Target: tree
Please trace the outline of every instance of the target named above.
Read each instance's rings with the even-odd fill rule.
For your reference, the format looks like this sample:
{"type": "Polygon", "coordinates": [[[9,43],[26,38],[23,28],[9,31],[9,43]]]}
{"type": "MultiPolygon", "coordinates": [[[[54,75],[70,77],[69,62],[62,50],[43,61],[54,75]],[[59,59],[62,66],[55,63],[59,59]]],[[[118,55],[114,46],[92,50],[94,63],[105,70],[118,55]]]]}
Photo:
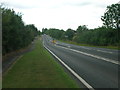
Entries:
{"type": "Polygon", "coordinates": [[[67,40],[72,40],[72,39],[74,35],[74,33],[75,31],[71,29],[67,29],[66,33],[65,31],[65,36],[69,39],[67,40]]]}
{"type": "Polygon", "coordinates": [[[46,33],[48,29],[46,28],[42,28],[42,34],[45,34],[46,33]]]}
{"type": "Polygon", "coordinates": [[[44,32],[54,38],[59,39],[61,39],[64,32],[65,31],[53,28],[48,29],[46,30],[48,31],[44,32]]]}
{"type": "Polygon", "coordinates": [[[29,45],[34,38],[34,37],[38,35],[38,33],[37,29],[33,24],[29,25],[24,25],[24,23],[22,19],[22,16],[19,12],[17,15],[13,9],[8,9],[0,7],[0,8],[2,15],[2,52],[3,52],[2,54],[4,55],[11,52],[27,46],[28,45],[29,45]]]}
{"type": "Polygon", "coordinates": [[[87,26],[85,25],[82,25],[78,26],[78,27],[76,31],[77,31],[77,34],[82,33],[84,31],[88,30],[87,26]]]}
{"type": "Polygon", "coordinates": [[[103,24],[108,28],[113,28],[117,29],[120,28],[119,26],[120,22],[120,4],[112,4],[111,6],[107,6],[107,8],[104,14],[105,15],[101,17],[101,19],[104,23],[103,24]]]}

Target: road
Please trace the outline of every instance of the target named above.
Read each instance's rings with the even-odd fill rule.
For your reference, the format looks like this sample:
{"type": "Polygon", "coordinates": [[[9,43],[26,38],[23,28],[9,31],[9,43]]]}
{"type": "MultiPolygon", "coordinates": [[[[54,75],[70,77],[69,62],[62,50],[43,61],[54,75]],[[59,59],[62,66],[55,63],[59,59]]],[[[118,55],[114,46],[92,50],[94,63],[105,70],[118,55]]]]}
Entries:
{"type": "Polygon", "coordinates": [[[48,48],[51,51],[58,57],[76,73],[83,79],[91,86],[94,88],[118,88],[118,67],[120,63],[119,64],[118,57],[118,50],[107,49],[101,48],[90,47],[80,46],[64,43],[57,41],[57,44],[55,44],[51,43],[52,38],[51,37],[47,35],[43,35],[42,38],[43,38],[44,46],[48,48]]]}

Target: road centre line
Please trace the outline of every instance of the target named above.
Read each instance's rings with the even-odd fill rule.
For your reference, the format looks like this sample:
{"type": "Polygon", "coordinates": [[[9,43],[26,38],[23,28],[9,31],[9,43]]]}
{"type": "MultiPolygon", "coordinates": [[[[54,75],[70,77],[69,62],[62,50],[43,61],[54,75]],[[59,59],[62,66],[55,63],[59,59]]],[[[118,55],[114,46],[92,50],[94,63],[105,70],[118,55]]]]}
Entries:
{"type": "Polygon", "coordinates": [[[56,45],[58,47],[59,47],[70,50],[75,52],[80,53],[84,55],[90,56],[95,58],[103,60],[111,63],[120,65],[120,62],[115,60],[112,60],[107,58],[103,58],[103,57],[91,54],[80,51],[73,49],[60,46],[56,45]]]}
{"type": "Polygon", "coordinates": [[[112,54],[113,52],[104,51],[100,50],[96,50],[100,52],[108,53],[112,54]]]}
{"type": "MultiPolygon", "coordinates": [[[[105,51],[97,49],[88,48],[84,46],[79,47],[81,48],[90,50],[94,50],[100,52],[112,54],[114,52],[106,51],[105,51]]],[[[69,44],[65,44],[63,45],[70,46],[69,44]]],[[[61,43],[57,43],[55,44],[59,44],[61,43]]]]}
{"type": "Polygon", "coordinates": [[[90,85],[82,78],[79,76],[81,75],[79,75],[66,64],[57,56],[49,49],[44,45],[44,41],[43,44],[43,45],[45,48],[46,49],[56,58],[69,70],[76,78],[80,81],[90,90],[94,90],[94,88],[90,85]]]}

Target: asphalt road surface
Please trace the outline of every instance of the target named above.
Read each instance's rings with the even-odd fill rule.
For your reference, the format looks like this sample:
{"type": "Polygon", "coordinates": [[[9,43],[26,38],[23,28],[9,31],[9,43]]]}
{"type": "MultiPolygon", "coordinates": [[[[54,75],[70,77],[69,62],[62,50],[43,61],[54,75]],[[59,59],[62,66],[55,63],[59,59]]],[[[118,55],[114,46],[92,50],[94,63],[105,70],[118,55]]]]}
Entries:
{"type": "Polygon", "coordinates": [[[73,70],[83,79],[91,86],[94,88],[118,88],[118,74],[119,70],[118,67],[120,63],[119,64],[118,58],[119,52],[118,50],[106,49],[102,48],[88,47],[84,46],[80,46],[64,43],[57,41],[56,45],[51,42],[52,38],[51,37],[47,35],[44,35],[42,36],[45,47],[46,47],[50,50],[58,57],[67,65],[73,70]]]}

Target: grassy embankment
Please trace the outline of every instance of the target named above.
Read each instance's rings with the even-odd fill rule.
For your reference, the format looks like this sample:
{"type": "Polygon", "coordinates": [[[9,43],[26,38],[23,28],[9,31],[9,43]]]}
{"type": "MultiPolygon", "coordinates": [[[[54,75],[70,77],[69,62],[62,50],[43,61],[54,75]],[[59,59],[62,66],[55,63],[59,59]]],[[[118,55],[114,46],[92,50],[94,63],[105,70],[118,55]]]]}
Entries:
{"type": "Polygon", "coordinates": [[[78,85],[76,83],[64,70],[54,59],[44,48],[40,40],[40,39],[35,42],[36,44],[36,46],[34,50],[25,54],[19,59],[17,61],[12,67],[3,77],[3,88],[78,88],[78,85]]]}
{"type": "Polygon", "coordinates": [[[120,50],[120,47],[116,46],[98,46],[86,44],[82,44],[71,41],[69,41],[59,40],[59,41],[71,44],[82,46],[97,47],[100,48],[104,48],[113,49],[120,50]]]}

